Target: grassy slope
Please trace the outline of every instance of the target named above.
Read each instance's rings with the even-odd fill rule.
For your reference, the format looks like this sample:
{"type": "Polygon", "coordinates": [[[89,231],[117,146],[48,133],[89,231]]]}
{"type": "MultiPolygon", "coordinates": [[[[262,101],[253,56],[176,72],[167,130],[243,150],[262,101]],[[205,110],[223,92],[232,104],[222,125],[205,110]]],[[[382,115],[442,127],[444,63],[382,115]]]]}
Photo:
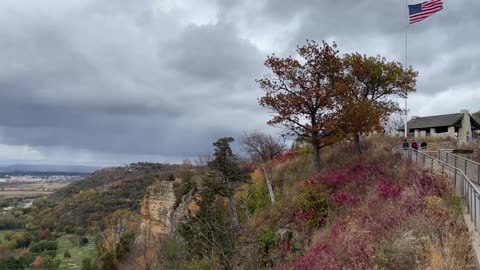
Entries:
{"type": "MultiPolygon", "coordinates": [[[[71,243],[68,239],[69,235],[65,235],[57,239],[58,243],[57,257],[63,260],[59,268],[60,270],[65,269],[81,269],[81,263],[84,258],[95,258],[97,255],[94,237],[86,237],[89,239],[89,243],[84,246],[75,245],[71,243]],[[67,261],[63,256],[66,249],[71,253],[71,258],[67,261]]],[[[3,241],[6,233],[13,232],[13,230],[0,230],[0,241],[3,241]]]]}
{"type": "Polygon", "coordinates": [[[361,267],[395,267],[403,265],[409,267],[441,267],[448,270],[450,266],[469,267],[470,241],[461,217],[461,201],[452,195],[445,178],[422,172],[391,154],[390,150],[402,141],[389,138],[376,137],[365,143],[366,150],[360,163],[348,144],[322,150],[322,173],[313,186],[305,188],[306,181],[313,175],[310,159],[308,155],[281,162],[271,162],[269,173],[276,189],[277,203],[273,207],[266,196],[257,194],[265,194],[264,180],[261,174],[254,175],[254,185],[238,199],[248,198],[249,209],[254,211],[247,221],[240,211],[245,224],[240,251],[243,269],[257,267],[260,260],[265,268],[288,266],[298,269],[327,269],[361,267]],[[293,238],[284,242],[278,233],[282,230],[293,231],[293,238]],[[329,175],[332,180],[337,179],[343,183],[327,185],[320,183],[329,175]],[[307,209],[316,207],[313,218],[308,217],[307,209]],[[321,211],[322,200],[328,207],[327,213],[321,211]],[[320,215],[325,215],[325,221],[317,222],[320,215]],[[270,232],[278,232],[273,239],[270,232]]]}
{"type": "Polygon", "coordinates": [[[84,258],[95,258],[97,254],[93,237],[88,237],[89,242],[86,246],[73,245],[68,239],[68,235],[62,237],[58,239],[58,248],[57,257],[63,259],[59,269],[81,269],[81,263],[84,258]],[[71,258],[67,261],[63,256],[66,249],[71,253],[71,258]]]}

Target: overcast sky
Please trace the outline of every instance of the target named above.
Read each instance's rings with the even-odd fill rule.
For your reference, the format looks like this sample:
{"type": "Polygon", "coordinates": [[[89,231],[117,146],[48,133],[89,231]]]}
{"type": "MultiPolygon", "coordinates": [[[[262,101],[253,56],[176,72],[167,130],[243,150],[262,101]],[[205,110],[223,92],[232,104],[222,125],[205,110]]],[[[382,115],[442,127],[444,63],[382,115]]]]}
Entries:
{"type": "MultiPolygon", "coordinates": [[[[306,39],[336,41],[342,53],[357,51],[371,55],[380,54],[391,60],[404,61],[405,2],[398,0],[338,0],[334,1],[292,0],[67,0],[0,0],[0,163],[100,164],[105,165],[147,160],[165,162],[178,162],[211,151],[211,143],[221,136],[237,136],[243,132],[256,129],[274,132],[279,130],[267,127],[269,112],[258,106],[257,100],[263,93],[253,81],[269,72],[262,65],[268,54],[275,53],[284,57],[295,53],[296,45],[303,45],[306,39]]],[[[408,28],[409,52],[408,61],[419,73],[417,92],[409,98],[410,114],[422,116],[457,112],[463,109],[480,110],[480,34],[480,0],[446,1],[443,11],[408,28]]]]}

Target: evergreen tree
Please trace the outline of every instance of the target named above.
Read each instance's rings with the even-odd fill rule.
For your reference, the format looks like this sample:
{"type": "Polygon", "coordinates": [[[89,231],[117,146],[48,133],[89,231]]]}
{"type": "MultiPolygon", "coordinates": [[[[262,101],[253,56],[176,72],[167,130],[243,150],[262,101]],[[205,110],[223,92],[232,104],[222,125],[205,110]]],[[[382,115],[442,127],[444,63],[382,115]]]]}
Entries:
{"type": "Polygon", "coordinates": [[[237,157],[233,153],[230,147],[230,143],[234,141],[234,139],[230,137],[219,138],[214,144],[215,148],[214,159],[208,163],[209,170],[203,180],[204,187],[203,194],[211,194],[218,195],[229,198],[229,205],[232,224],[235,232],[239,232],[240,226],[235,203],[235,191],[241,184],[249,181],[250,177],[248,169],[242,167],[237,157]]]}

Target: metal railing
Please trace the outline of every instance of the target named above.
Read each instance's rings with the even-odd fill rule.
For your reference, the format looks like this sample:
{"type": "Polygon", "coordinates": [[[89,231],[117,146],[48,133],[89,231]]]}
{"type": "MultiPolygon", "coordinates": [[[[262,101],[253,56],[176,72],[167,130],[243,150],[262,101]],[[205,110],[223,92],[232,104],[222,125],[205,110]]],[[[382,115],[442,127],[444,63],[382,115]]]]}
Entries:
{"type": "Polygon", "coordinates": [[[457,194],[463,197],[466,203],[467,210],[470,215],[473,224],[477,232],[480,225],[480,193],[479,189],[467,176],[461,169],[446,162],[423,153],[411,148],[396,148],[391,151],[401,154],[406,159],[416,163],[419,166],[425,169],[431,170],[433,172],[443,173],[445,175],[451,180],[456,194],[457,194]]]}
{"type": "Polygon", "coordinates": [[[458,155],[452,153],[445,149],[438,149],[438,159],[451,165],[457,168],[462,170],[469,179],[475,183],[480,185],[480,163],[471,160],[458,155]]]}

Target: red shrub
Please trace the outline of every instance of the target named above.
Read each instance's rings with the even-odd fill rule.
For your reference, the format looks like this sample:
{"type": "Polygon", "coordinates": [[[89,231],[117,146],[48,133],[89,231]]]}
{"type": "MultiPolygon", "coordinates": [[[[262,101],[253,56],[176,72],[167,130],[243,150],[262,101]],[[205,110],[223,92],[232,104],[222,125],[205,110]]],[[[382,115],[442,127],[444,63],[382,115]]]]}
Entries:
{"type": "MultiPolygon", "coordinates": [[[[305,270],[336,269],[370,269],[373,264],[375,253],[374,245],[370,239],[370,233],[365,231],[344,231],[336,237],[334,241],[328,243],[322,242],[316,244],[302,257],[297,260],[295,269],[305,270]]],[[[338,223],[342,228],[344,223],[338,223]]]]}
{"type": "Polygon", "coordinates": [[[409,177],[410,185],[414,186],[420,193],[421,196],[437,196],[441,197],[445,195],[448,190],[447,184],[443,181],[438,181],[431,175],[424,173],[420,174],[416,173],[412,173],[409,177]]]}
{"type": "MultiPolygon", "coordinates": [[[[449,213],[436,208],[432,202],[429,209],[425,197],[430,196],[444,197],[450,191],[446,181],[440,181],[433,176],[423,172],[419,173],[413,169],[408,168],[406,174],[397,175],[394,171],[388,171],[388,166],[382,163],[382,161],[367,163],[360,161],[350,167],[326,173],[320,177],[320,181],[311,178],[304,183],[305,190],[313,190],[321,185],[333,188],[334,192],[329,197],[331,207],[348,205],[348,207],[335,212],[341,217],[332,227],[326,241],[314,244],[304,255],[296,260],[295,269],[305,270],[328,269],[374,269],[375,263],[376,249],[380,248],[384,241],[415,220],[417,216],[426,214],[441,221],[449,213]],[[396,181],[391,181],[392,177],[396,181]]],[[[299,218],[319,217],[308,211],[302,211],[299,218]]]]}
{"type": "Polygon", "coordinates": [[[327,185],[335,187],[344,185],[348,183],[352,180],[350,175],[348,171],[333,171],[322,177],[322,182],[327,185]]]}
{"type": "Polygon", "coordinates": [[[379,195],[385,199],[398,197],[397,196],[401,193],[401,188],[399,185],[395,184],[392,183],[382,179],[383,180],[378,181],[377,187],[377,191],[379,195]]]}
{"type": "Polygon", "coordinates": [[[297,155],[299,153],[296,151],[291,150],[291,151],[281,153],[275,156],[274,159],[281,162],[284,162],[291,159],[297,155]]]}
{"type": "Polygon", "coordinates": [[[354,205],[360,200],[344,192],[340,191],[339,191],[333,194],[332,193],[331,200],[334,202],[340,205],[354,205]]]}
{"type": "Polygon", "coordinates": [[[345,231],[346,229],[347,222],[343,220],[339,220],[332,226],[331,231],[329,235],[329,239],[332,240],[337,238],[339,234],[345,231]]]}
{"type": "Polygon", "coordinates": [[[296,265],[295,269],[301,270],[314,269],[313,267],[318,267],[315,269],[329,269],[327,264],[325,264],[325,260],[328,260],[329,256],[327,253],[329,252],[328,247],[326,243],[321,242],[316,244],[302,257],[298,259],[296,265]]]}
{"type": "Polygon", "coordinates": [[[344,186],[350,183],[366,182],[366,180],[373,179],[384,174],[384,169],[378,164],[366,164],[361,161],[349,168],[341,170],[332,171],[321,177],[323,183],[329,186],[337,188],[344,186]]]}

